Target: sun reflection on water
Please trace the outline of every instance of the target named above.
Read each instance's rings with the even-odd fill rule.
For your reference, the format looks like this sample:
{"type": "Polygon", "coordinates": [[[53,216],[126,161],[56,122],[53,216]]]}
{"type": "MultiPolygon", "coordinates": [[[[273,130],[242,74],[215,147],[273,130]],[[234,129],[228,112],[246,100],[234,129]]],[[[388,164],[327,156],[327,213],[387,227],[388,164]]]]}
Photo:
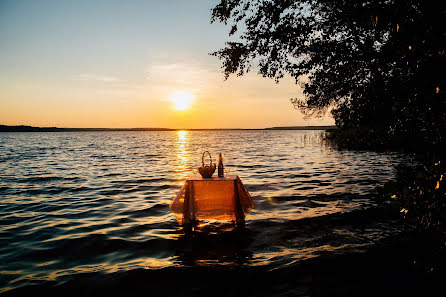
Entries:
{"type": "Polygon", "coordinates": [[[177,160],[175,172],[178,183],[181,185],[186,177],[189,175],[188,163],[190,158],[190,155],[188,150],[189,138],[189,132],[182,130],[177,132],[177,146],[176,150],[177,160]]]}

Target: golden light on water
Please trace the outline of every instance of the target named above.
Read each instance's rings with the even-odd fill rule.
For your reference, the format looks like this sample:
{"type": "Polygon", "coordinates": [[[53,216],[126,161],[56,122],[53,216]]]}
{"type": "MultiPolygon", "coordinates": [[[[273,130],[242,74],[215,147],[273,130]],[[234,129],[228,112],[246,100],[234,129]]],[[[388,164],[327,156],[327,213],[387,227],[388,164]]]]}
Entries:
{"type": "Polygon", "coordinates": [[[179,131],[177,132],[178,138],[178,152],[177,156],[179,161],[184,162],[186,162],[188,159],[188,154],[186,150],[187,135],[187,131],[179,131]]]}
{"type": "Polygon", "coordinates": [[[184,144],[185,140],[186,140],[187,132],[188,131],[180,130],[182,131],[177,131],[177,135],[179,140],[179,143],[184,144]]]}
{"type": "Polygon", "coordinates": [[[186,91],[178,91],[176,92],[170,96],[170,100],[174,103],[176,111],[177,110],[184,110],[188,109],[191,103],[193,102],[194,96],[190,93],[186,91]]]}
{"type": "Polygon", "coordinates": [[[187,149],[188,147],[189,138],[188,131],[184,131],[182,130],[176,132],[177,136],[177,148],[176,152],[177,158],[176,170],[175,170],[179,184],[183,183],[185,178],[189,175],[188,169],[189,153],[187,149]]]}

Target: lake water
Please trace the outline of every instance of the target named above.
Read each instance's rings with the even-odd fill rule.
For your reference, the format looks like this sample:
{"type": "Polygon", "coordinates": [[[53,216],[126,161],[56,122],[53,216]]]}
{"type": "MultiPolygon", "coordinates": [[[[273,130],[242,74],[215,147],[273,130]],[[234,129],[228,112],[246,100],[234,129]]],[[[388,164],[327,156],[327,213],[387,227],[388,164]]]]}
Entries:
{"type": "Polygon", "coordinates": [[[406,157],[400,154],[353,151],[340,151],[322,142],[322,131],[179,131],[175,132],[78,132],[56,133],[0,133],[0,292],[11,294],[17,290],[32,286],[48,288],[81,282],[87,285],[99,279],[111,281],[110,276],[133,280],[132,286],[141,286],[156,272],[168,279],[182,273],[197,273],[246,270],[253,273],[264,273],[308,266],[317,259],[327,259],[348,254],[360,254],[368,251],[404,231],[401,224],[377,213],[372,197],[375,187],[393,178],[395,165],[406,157]],[[201,164],[201,153],[208,149],[215,158],[220,151],[226,154],[225,166],[239,176],[254,200],[255,207],[248,215],[245,229],[236,229],[228,222],[206,224],[192,234],[185,234],[169,210],[169,205],[185,179],[201,164]]]}

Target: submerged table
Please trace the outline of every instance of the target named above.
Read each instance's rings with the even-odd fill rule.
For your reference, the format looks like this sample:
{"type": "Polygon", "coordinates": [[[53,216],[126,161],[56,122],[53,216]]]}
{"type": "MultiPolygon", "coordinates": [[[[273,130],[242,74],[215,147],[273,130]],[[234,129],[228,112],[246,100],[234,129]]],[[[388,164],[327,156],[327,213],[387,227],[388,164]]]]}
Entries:
{"type": "Polygon", "coordinates": [[[237,175],[229,175],[222,178],[215,177],[211,178],[194,177],[188,178],[170,205],[171,210],[180,224],[188,224],[197,220],[213,219],[218,220],[232,220],[238,223],[244,222],[245,217],[245,213],[254,207],[253,201],[249,193],[237,175]]]}

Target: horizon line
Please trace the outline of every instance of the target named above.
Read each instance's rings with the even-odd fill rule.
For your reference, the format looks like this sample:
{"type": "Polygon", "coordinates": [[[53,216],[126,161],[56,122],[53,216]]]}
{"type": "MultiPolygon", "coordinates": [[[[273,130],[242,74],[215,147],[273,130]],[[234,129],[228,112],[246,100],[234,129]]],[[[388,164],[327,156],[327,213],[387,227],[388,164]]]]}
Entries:
{"type": "Polygon", "coordinates": [[[295,126],[283,126],[260,128],[168,128],[156,127],[152,128],[148,127],[132,128],[85,128],[61,127],[39,127],[24,125],[0,125],[0,132],[59,132],[92,131],[197,131],[220,130],[319,130],[334,129],[338,128],[334,125],[325,125],[295,126]]]}

